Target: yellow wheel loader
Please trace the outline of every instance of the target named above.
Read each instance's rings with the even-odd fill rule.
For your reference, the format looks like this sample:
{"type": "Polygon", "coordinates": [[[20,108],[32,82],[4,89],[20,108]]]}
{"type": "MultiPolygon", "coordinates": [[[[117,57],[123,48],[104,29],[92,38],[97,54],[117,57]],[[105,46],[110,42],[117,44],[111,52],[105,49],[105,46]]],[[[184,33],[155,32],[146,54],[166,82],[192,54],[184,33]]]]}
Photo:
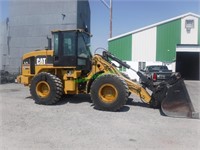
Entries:
{"type": "Polygon", "coordinates": [[[96,109],[108,111],[116,111],[120,109],[125,105],[130,93],[137,95],[145,103],[154,108],[161,108],[161,109],[165,115],[175,117],[186,117],[193,118],[197,116],[191,102],[182,78],[178,74],[174,74],[168,81],[163,82],[158,85],[154,85],[152,80],[148,79],[140,72],[133,69],[127,64],[123,62],[107,51],[103,51],[102,55],[96,54],[92,56],[88,47],[90,40],[90,34],[80,29],[75,30],[59,31],[52,31],[52,42],[47,50],[36,50],[23,55],[22,59],[21,74],[18,78],[18,82],[30,87],[30,92],[35,103],[49,105],[54,104],[60,100],[63,95],[73,95],[81,93],[89,93],[96,109]],[[142,81],[142,85],[132,80],[119,71],[113,61],[117,62],[119,65],[130,69],[138,75],[142,81]],[[50,48],[52,44],[53,48],[50,48]]]}

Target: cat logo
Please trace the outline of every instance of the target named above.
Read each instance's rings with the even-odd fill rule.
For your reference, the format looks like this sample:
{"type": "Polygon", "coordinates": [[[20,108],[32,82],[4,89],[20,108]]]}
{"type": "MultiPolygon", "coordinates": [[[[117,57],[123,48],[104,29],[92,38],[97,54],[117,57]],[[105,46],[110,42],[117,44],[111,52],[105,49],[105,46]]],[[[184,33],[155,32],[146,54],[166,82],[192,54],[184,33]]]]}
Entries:
{"type": "Polygon", "coordinates": [[[46,64],[46,58],[37,58],[36,61],[37,66],[38,65],[42,65],[46,64]]]}

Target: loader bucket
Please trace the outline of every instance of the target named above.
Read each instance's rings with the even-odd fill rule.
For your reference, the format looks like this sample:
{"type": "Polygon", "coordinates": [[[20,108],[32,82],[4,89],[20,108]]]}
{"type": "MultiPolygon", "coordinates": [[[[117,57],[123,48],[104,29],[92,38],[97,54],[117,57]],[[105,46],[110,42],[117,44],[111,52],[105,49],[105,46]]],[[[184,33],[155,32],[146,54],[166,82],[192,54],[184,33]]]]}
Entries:
{"type": "Polygon", "coordinates": [[[164,99],[161,104],[161,110],[166,116],[184,118],[194,118],[198,119],[199,118],[199,114],[194,111],[194,108],[191,101],[187,90],[184,82],[183,79],[179,79],[177,82],[172,85],[169,85],[166,97],[164,99]]]}

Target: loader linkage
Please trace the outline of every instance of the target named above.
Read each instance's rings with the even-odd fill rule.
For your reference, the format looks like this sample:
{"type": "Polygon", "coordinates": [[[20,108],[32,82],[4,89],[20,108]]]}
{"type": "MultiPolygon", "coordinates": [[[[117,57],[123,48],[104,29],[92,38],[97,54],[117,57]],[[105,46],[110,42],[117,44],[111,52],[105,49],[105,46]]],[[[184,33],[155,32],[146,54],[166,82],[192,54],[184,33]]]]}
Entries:
{"type": "MultiPolygon", "coordinates": [[[[145,76],[139,71],[137,71],[131,68],[131,66],[123,62],[108,52],[105,51],[103,54],[104,58],[108,61],[108,57],[109,58],[117,62],[122,66],[133,71],[140,77],[142,86],[145,90],[147,88],[152,91],[151,98],[152,99],[148,102],[150,106],[151,107],[156,108],[160,108],[163,114],[167,116],[174,117],[194,118],[197,119],[199,118],[199,113],[195,112],[186,87],[184,81],[179,73],[173,73],[169,79],[160,83],[156,85],[154,84],[152,80],[149,79],[145,76]]],[[[131,85],[130,83],[129,86],[131,85]]]]}

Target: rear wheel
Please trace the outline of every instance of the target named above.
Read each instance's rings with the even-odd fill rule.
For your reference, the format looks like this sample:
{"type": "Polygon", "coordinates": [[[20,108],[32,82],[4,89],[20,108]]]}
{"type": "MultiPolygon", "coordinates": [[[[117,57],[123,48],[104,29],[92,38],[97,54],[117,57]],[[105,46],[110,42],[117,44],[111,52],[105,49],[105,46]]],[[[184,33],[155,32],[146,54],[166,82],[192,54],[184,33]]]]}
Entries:
{"type": "Polygon", "coordinates": [[[115,75],[111,74],[107,74],[97,78],[92,84],[90,94],[91,92],[91,98],[94,104],[95,108],[102,110],[111,111],[116,111],[123,107],[128,99],[128,93],[129,95],[128,87],[125,81],[121,78],[115,75]]]}
{"type": "Polygon", "coordinates": [[[37,75],[32,79],[30,88],[30,92],[32,96],[35,101],[35,103],[39,104],[43,104],[48,105],[54,104],[58,101],[59,101],[61,97],[63,94],[63,85],[60,79],[54,75],[53,75],[49,73],[43,72],[37,75]]]}

